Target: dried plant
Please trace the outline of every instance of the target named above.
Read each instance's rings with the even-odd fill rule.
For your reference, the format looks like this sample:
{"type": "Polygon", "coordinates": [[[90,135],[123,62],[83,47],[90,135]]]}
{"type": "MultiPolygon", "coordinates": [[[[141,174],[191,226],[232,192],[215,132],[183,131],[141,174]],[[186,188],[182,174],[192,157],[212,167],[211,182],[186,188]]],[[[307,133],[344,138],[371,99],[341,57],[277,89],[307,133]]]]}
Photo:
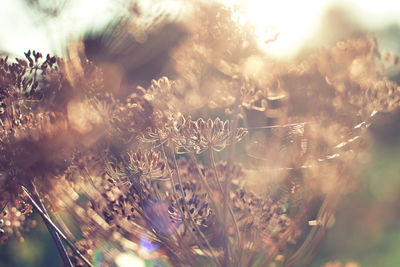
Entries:
{"type": "Polygon", "coordinates": [[[118,92],[104,87],[109,77],[103,75],[103,69],[79,55],[81,51],[72,51],[68,60],[27,52],[25,58],[10,62],[7,57],[0,60],[0,148],[1,152],[0,165],[0,233],[2,242],[14,235],[21,239],[21,233],[35,225],[28,217],[34,208],[41,215],[54,239],[66,266],[110,266],[119,262],[121,255],[137,256],[158,266],[264,266],[281,263],[288,266],[306,264],[312,260],[327,228],[331,225],[338,201],[354,187],[353,166],[368,141],[368,128],[376,112],[391,112],[399,107],[400,91],[397,85],[383,76],[381,60],[376,41],[364,39],[344,41],[301,62],[277,63],[263,55],[258,49],[251,28],[247,25],[241,27],[234,21],[234,11],[220,4],[205,5],[201,3],[192,5],[198,16],[187,22],[188,37],[172,52],[170,65],[174,70],[174,80],[155,76],[148,86],[134,88],[125,83],[118,92]],[[81,232],[72,234],[57,214],[61,210],[67,212],[79,225],[81,232]],[[255,72],[252,64],[255,60],[259,63],[255,72]],[[64,243],[70,248],[65,252],[64,243]]]}

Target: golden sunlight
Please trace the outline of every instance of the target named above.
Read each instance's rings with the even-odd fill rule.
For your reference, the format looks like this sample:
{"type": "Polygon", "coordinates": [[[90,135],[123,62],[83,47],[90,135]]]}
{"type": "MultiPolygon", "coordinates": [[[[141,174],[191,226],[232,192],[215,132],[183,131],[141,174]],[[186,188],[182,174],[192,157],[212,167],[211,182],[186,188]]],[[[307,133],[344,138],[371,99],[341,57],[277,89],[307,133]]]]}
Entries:
{"type": "Polygon", "coordinates": [[[259,38],[261,47],[269,54],[273,55],[279,58],[291,58],[300,48],[303,42],[314,29],[316,27],[319,17],[321,16],[328,1],[312,0],[297,1],[295,0],[270,1],[246,0],[247,16],[248,21],[256,27],[256,33],[259,38]]]}
{"type": "Polygon", "coordinates": [[[267,0],[263,1],[257,0],[224,0],[230,4],[244,4],[247,10],[246,18],[243,19],[256,27],[256,33],[259,38],[260,44],[260,48],[269,55],[275,58],[287,60],[293,58],[310,38],[319,38],[315,34],[323,18],[328,10],[335,6],[340,6],[351,13],[354,18],[362,25],[370,29],[377,28],[387,25],[400,23],[399,15],[400,9],[400,5],[390,0],[377,1],[349,0],[302,0],[304,1],[290,0],[273,1],[267,0]]]}

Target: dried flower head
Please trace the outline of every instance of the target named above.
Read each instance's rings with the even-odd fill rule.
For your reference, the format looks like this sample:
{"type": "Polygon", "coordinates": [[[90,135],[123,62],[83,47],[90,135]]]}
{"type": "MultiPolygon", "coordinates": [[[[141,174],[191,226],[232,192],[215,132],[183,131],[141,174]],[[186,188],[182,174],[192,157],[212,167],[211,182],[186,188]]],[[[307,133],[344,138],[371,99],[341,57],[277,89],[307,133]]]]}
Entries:
{"type": "Polygon", "coordinates": [[[166,164],[162,157],[160,152],[156,153],[153,151],[146,152],[142,152],[142,150],[138,150],[138,151],[130,155],[130,164],[129,168],[132,172],[140,175],[146,178],[151,179],[163,179],[167,178],[166,168],[166,164]]]}

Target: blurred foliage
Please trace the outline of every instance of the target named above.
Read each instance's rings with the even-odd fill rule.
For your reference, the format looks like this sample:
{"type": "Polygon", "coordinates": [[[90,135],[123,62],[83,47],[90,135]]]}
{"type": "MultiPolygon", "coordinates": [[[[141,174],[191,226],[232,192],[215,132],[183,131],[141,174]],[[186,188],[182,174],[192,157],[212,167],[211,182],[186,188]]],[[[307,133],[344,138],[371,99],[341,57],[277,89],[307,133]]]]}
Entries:
{"type": "Polygon", "coordinates": [[[379,266],[391,267],[400,266],[400,255],[398,251],[400,244],[400,178],[400,137],[399,133],[400,129],[398,122],[400,113],[396,112],[383,120],[377,120],[371,130],[374,136],[374,142],[365,153],[369,154],[368,163],[361,165],[359,175],[361,183],[357,191],[343,198],[337,211],[335,225],[330,229],[317,257],[311,266],[322,266],[328,262],[334,262],[338,261],[342,263],[353,261],[362,266],[370,267],[379,266]]]}
{"type": "Polygon", "coordinates": [[[32,216],[37,222],[37,226],[31,231],[24,233],[24,242],[20,242],[16,238],[4,244],[0,244],[0,267],[16,267],[27,266],[32,267],[55,266],[61,266],[61,260],[53,241],[50,236],[46,227],[38,214],[32,216]]]}

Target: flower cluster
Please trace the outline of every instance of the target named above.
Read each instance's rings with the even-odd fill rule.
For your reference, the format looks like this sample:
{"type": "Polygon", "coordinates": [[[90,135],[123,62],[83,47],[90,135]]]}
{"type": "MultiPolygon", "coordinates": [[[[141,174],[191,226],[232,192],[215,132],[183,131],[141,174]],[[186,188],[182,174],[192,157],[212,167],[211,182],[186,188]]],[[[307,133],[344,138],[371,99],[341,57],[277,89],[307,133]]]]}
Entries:
{"type": "MultiPolygon", "coordinates": [[[[340,197],[354,188],[352,177],[353,164],[368,141],[368,127],[376,113],[392,111],[399,107],[400,91],[396,83],[385,78],[376,68],[380,58],[375,40],[348,40],[300,62],[278,63],[262,56],[248,25],[240,26],[235,20],[231,10],[221,4],[191,4],[196,15],[187,24],[187,38],[172,51],[166,68],[170,78],[160,75],[150,81],[129,80],[110,85],[116,77],[107,77],[107,66],[98,66],[85,58],[77,45],[66,61],[34,52],[25,53],[26,58],[11,62],[6,58],[0,59],[0,236],[3,242],[14,235],[21,239],[21,232],[35,225],[28,218],[34,208],[40,214],[52,235],[62,239],[70,248],[69,255],[61,254],[65,263],[71,260],[77,266],[91,265],[90,259],[102,266],[115,265],[120,255],[131,252],[145,260],[163,260],[175,266],[263,266],[280,261],[289,266],[309,261],[315,254],[317,246],[331,222],[340,197]],[[80,233],[71,233],[65,223],[59,229],[46,211],[47,206],[53,212],[66,211],[79,227],[80,233]],[[262,70],[252,71],[257,66],[262,70]]],[[[153,58],[145,65],[142,57],[138,61],[142,65],[130,67],[137,70],[151,65],[153,58]]],[[[62,242],[54,238],[57,248],[63,247],[62,242]]],[[[130,28],[127,21],[123,28],[130,28]]]]}

